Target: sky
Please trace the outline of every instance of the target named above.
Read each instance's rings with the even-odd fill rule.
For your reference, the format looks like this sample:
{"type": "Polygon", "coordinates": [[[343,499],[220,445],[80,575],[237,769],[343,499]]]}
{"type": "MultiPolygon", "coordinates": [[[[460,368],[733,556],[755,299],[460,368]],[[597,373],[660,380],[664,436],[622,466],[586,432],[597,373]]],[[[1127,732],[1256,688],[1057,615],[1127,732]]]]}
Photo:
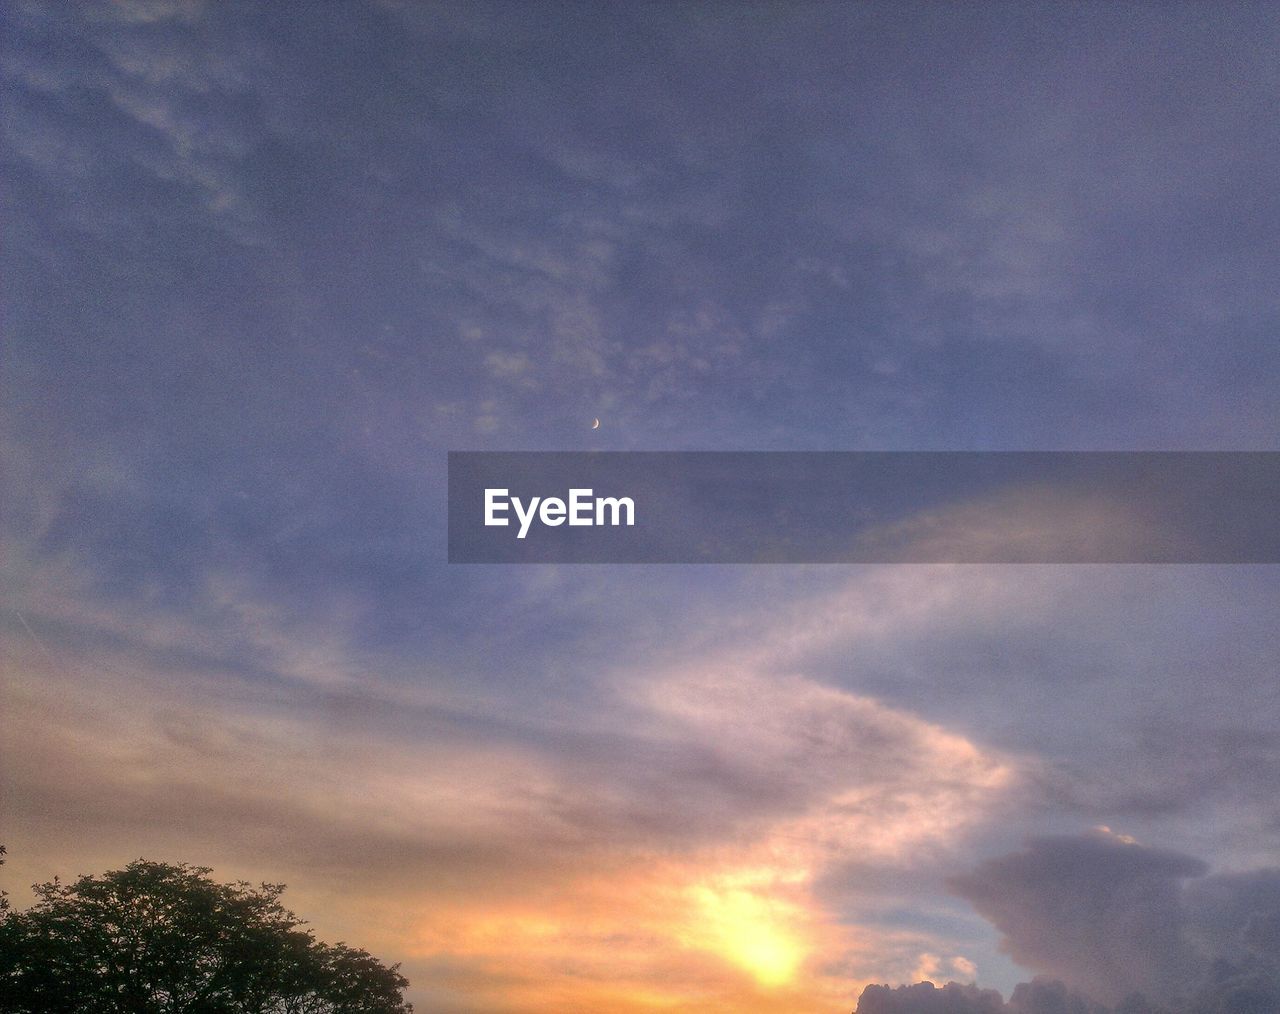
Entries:
{"type": "Polygon", "coordinates": [[[334,3],[283,5],[155,0],[46,5],[14,1],[0,14],[3,238],[0,248],[0,666],[0,837],[10,849],[4,884],[19,905],[30,882],[116,868],[138,857],[211,865],[218,877],[287,882],[286,900],[318,930],[401,963],[420,1011],[852,1010],[864,985],[953,980],[1003,992],[1042,973],[1106,1004],[1135,989],[1161,999],[1193,992],[1215,957],[1258,976],[1279,966],[1280,576],[1273,565],[470,566],[445,563],[445,461],[449,450],[1280,450],[1280,118],[1280,16],[1273,5],[334,3]]]}

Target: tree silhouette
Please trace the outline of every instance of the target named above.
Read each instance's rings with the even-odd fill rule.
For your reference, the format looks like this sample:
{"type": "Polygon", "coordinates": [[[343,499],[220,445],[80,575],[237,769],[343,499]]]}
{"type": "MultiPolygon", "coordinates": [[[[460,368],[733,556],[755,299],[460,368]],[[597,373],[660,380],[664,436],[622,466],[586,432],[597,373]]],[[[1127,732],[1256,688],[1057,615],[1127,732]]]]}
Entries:
{"type": "Polygon", "coordinates": [[[211,869],[138,860],[121,870],[64,884],[57,880],[33,887],[39,901],[24,912],[0,906],[0,1009],[17,1014],[262,1014],[410,1014],[412,1007],[401,998],[408,980],[361,949],[318,942],[297,917],[280,904],[283,885],[218,884],[209,878],[211,869]]]}

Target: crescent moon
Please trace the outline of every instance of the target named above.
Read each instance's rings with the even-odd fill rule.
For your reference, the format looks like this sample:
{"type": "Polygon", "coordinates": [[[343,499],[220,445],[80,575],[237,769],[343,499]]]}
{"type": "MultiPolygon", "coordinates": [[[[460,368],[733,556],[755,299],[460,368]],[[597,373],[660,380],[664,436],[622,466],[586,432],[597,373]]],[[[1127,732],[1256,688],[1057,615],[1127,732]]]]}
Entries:
{"type": "Polygon", "coordinates": [[[600,425],[600,421],[597,417],[593,421],[591,428],[594,430],[598,429],[600,425]]]}

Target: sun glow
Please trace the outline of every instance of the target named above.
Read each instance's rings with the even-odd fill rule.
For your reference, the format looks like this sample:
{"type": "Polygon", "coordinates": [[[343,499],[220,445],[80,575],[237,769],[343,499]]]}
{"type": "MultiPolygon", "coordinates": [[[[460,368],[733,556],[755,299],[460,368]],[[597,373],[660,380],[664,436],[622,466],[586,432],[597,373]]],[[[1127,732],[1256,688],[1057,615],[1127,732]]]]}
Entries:
{"type": "Polygon", "coordinates": [[[808,950],[799,926],[808,915],[800,906],[769,893],[766,883],[752,884],[740,875],[690,887],[687,895],[692,903],[692,927],[682,935],[685,945],[716,953],[746,971],[762,986],[779,986],[792,981],[808,950]]]}
{"type": "MultiPolygon", "coordinates": [[[[753,779],[795,778],[794,806],[786,813],[737,827],[733,835],[682,849],[587,850],[574,870],[546,865],[535,875],[435,905],[413,932],[415,954],[430,961],[440,984],[478,1002],[482,982],[486,1004],[525,1010],[602,1009],[627,1013],[657,1010],[781,1012],[849,1006],[857,984],[891,967],[907,974],[920,954],[933,951],[909,933],[900,939],[844,921],[817,889],[825,872],[852,858],[870,864],[903,864],[952,840],[1008,788],[1016,776],[1012,763],[951,732],[866,698],[804,679],[702,672],[671,678],[644,700],[683,741],[715,742],[721,760],[753,779]]],[[[945,968],[972,977],[959,956],[939,958],[945,968]]]]}

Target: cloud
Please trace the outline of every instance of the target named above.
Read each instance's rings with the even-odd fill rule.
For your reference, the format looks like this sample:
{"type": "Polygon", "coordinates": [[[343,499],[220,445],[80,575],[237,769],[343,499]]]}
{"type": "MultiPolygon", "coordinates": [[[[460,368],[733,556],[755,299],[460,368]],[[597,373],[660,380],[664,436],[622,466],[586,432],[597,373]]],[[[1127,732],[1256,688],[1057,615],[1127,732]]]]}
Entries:
{"type": "MultiPolygon", "coordinates": [[[[533,1006],[556,994],[565,1003],[621,1009],[645,995],[690,1008],[783,1010],[848,1003],[849,989],[889,952],[920,953],[920,941],[848,923],[824,903],[820,880],[841,863],[896,869],[953,845],[1014,783],[1015,764],[948,730],[876,701],[795,675],[778,679],[742,667],[634,672],[604,716],[489,710],[475,692],[463,703],[424,686],[398,685],[371,672],[352,682],[338,621],[320,638],[234,583],[215,583],[209,602],[228,627],[207,635],[200,662],[176,650],[192,633],[160,624],[139,626],[136,639],[84,648],[17,643],[4,660],[9,708],[3,762],[20,828],[14,851],[51,862],[85,861],[85,846],[69,847],[79,827],[95,828],[89,853],[99,866],[146,849],[211,861],[226,873],[268,874],[295,884],[299,908],[312,903],[330,879],[343,900],[318,922],[343,933],[421,968],[448,966],[434,986],[465,985],[470,1000],[533,1006]],[[277,680],[235,669],[237,658],[273,666],[277,680]]],[[[61,630],[78,619],[69,605],[57,617],[61,630]]]]}
{"type": "MultiPolygon", "coordinates": [[[[1208,875],[1207,864],[1185,855],[1142,845],[1102,827],[1087,835],[1034,838],[1022,851],[985,862],[969,874],[952,879],[952,887],[1002,932],[1004,949],[1020,964],[1065,982],[1092,1000],[1117,1005],[1117,1010],[1144,1009],[1142,1005],[1168,1005],[1172,1011],[1272,1011],[1280,1001],[1280,870],[1266,869],[1248,873],[1208,875]]],[[[1048,995],[1055,991],[1065,995],[1065,987],[1036,983],[1020,985],[1010,1001],[1010,1010],[1050,1009],[1048,995]]]]}
{"type": "Polygon", "coordinates": [[[492,375],[496,378],[517,383],[528,383],[527,373],[531,365],[528,355],[522,352],[506,352],[501,350],[490,352],[485,359],[485,364],[492,375]]]}
{"type": "MultiPolygon", "coordinates": [[[[1274,579],[1234,573],[911,567],[818,577],[803,569],[525,572],[446,568],[434,542],[444,446],[558,446],[613,404],[599,438],[634,447],[1272,446],[1277,429],[1272,238],[1276,230],[1273,17],[1242,5],[1214,14],[1072,7],[977,18],[957,9],[818,5],[742,18],[705,5],[539,9],[467,4],[236,5],[140,0],[94,5],[6,4],[3,44],[6,293],[4,590],[45,648],[3,609],[5,812],[17,883],[118,864],[152,849],[251,878],[280,877],[322,930],[408,957],[426,1009],[845,1008],[849,983],[908,974],[936,954],[936,976],[993,976],[988,929],[924,898],[982,834],[1015,834],[1039,819],[1166,820],[1247,867],[1275,831],[1274,579]]],[[[1223,991],[1265,984],[1273,929],[1266,875],[1201,876],[1184,893],[1184,942],[1223,991]]],[[[1143,536],[1137,521],[1096,512],[1092,534],[1143,536]]],[[[983,516],[913,534],[981,538],[983,516]]]]}
{"type": "Polygon", "coordinates": [[[33,5],[21,10],[14,27],[18,42],[5,52],[0,68],[13,88],[12,109],[4,128],[42,190],[45,229],[56,219],[124,255],[123,233],[153,245],[160,234],[172,239],[193,224],[212,226],[239,244],[262,245],[268,237],[246,186],[241,164],[266,134],[256,118],[246,116],[252,58],[233,56],[221,45],[230,30],[201,3],[130,3],[54,15],[33,5]]]}
{"type": "MultiPolygon", "coordinates": [[[[859,998],[856,1014],[1112,1014],[1107,1008],[1070,989],[1061,981],[1040,977],[1032,981],[1017,984],[1007,1004],[999,991],[951,982],[939,987],[930,981],[892,987],[885,985],[868,985],[859,998]]],[[[1123,1009],[1123,1014],[1160,1014],[1141,998],[1133,997],[1123,1009]]]]}
{"type": "Polygon", "coordinates": [[[873,985],[866,987],[859,1000],[856,1014],[1004,1014],[1006,1007],[999,992],[951,982],[940,988],[928,980],[911,985],[902,985],[895,988],[885,985],[873,985]]]}
{"type": "Polygon", "coordinates": [[[646,684],[640,692],[657,714],[671,723],[682,741],[703,744],[709,771],[724,773],[739,792],[757,797],[752,810],[772,811],[769,848],[778,849],[801,868],[854,850],[865,860],[894,862],[931,843],[944,841],[977,817],[984,804],[1010,786],[1014,778],[1012,767],[964,738],[863,697],[797,676],[758,675],[748,670],[708,671],[701,667],[646,684]]]}
{"type": "Polygon", "coordinates": [[[1084,984],[1098,997],[1114,1000],[1136,990],[1164,996],[1184,990],[1204,971],[1185,938],[1185,916],[1180,893],[1181,880],[1206,874],[1206,865],[1190,857],[1136,845],[1102,831],[1086,836],[1035,839],[1024,851],[986,862],[974,872],[954,879],[951,886],[1001,931],[1007,952],[1019,963],[1073,983],[1084,984]]]}
{"type": "Polygon", "coordinates": [[[964,957],[959,955],[948,958],[944,958],[927,952],[920,955],[918,964],[912,974],[912,978],[931,982],[939,981],[945,970],[947,974],[960,976],[970,981],[976,978],[976,964],[964,957]]]}
{"type": "Polygon", "coordinates": [[[1280,869],[1270,868],[1248,872],[1210,876],[1194,882],[1187,888],[1186,899],[1190,915],[1189,934],[1200,948],[1235,965],[1244,966],[1263,963],[1280,972],[1280,869]]]}
{"type": "MultiPolygon", "coordinates": [[[[1054,668],[990,672],[999,656],[983,631],[1022,664],[1021,639],[1085,647],[1063,663],[1072,681],[1092,666],[1089,650],[1113,666],[1111,624],[1152,635],[1127,603],[1167,598],[1176,587],[1205,622],[1205,585],[1047,568],[880,567],[811,577],[783,567],[752,575],[734,607],[655,576],[654,604],[633,596],[617,602],[611,575],[559,569],[516,571],[504,603],[474,628],[474,659],[452,673],[434,656],[399,657],[364,632],[382,605],[347,582],[321,582],[307,590],[212,572],[177,611],[114,591],[101,574],[51,568],[33,574],[19,608],[69,672],[49,675],[38,651],[14,663],[13,759],[5,765],[24,832],[47,861],[30,879],[128,859],[143,841],[239,875],[276,877],[351,939],[384,940],[386,953],[410,959],[421,982],[437,974],[498,1006],[515,995],[531,1001],[574,967],[579,1000],[610,1008],[661,980],[667,1002],[682,1002],[699,989],[748,1009],[772,996],[779,1006],[852,1005],[851,982],[911,980],[925,954],[939,956],[929,975],[989,983],[999,967],[986,930],[920,900],[979,834],[1025,819],[1036,742],[1002,753],[962,707],[981,690],[964,672],[971,651],[1001,704],[1075,685],[1054,668]],[[524,632],[567,627],[590,648],[577,674],[543,676],[538,652],[562,666],[565,634],[544,642],[524,632]],[[901,677],[943,663],[949,683],[926,681],[919,704],[889,703],[912,686],[901,677]],[[502,934],[523,939],[520,987],[502,984],[513,971],[502,934]],[[894,679],[884,695],[857,688],[880,667],[894,679]],[[510,665],[520,686],[496,686],[491,674],[510,665]],[[77,828],[97,827],[89,861],[77,828]],[[630,949],[625,974],[605,941],[630,949]]],[[[1116,785],[1136,773],[1106,766],[1116,785]]],[[[472,629],[445,615],[457,638],[472,629]]]]}
{"type": "Polygon", "coordinates": [[[1153,504],[1136,501],[1132,492],[1117,494],[1104,488],[1081,490],[1064,484],[1025,484],[910,514],[902,519],[872,528],[859,535],[858,549],[869,557],[901,559],[906,562],[955,561],[974,563],[994,561],[1007,562],[1165,560],[1193,548],[1184,534],[1163,523],[1153,504]]]}
{"type": "Polygon", "coordinates": [[[1016,985],[1007,1003],[999,992],[951,982],[939,988],[929,981],[894,987],[874,984],[865,988],[859,999],[855,1014],[1270,1014],[1280,1008],[1280,989],[1264,976],[1243,974],[1228,969],[1215,976],[1192,997],[1166,1004],[1154,1001],[1139,993],[1132,993],[1114,1006],[1102,1004],[1058,980],[1041,977],[1016,985]]]}

